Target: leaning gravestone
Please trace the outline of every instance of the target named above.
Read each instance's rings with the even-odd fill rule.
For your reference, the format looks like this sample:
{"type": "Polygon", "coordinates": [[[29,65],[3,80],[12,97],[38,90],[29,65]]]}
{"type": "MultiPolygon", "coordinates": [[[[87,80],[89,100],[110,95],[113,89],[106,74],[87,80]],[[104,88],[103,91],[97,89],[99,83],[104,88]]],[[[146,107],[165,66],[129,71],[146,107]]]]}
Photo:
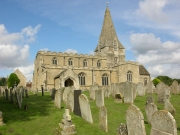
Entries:
{"type": "Polygon", "coordinates": [[[176,122],[174,118],[169,112],[164,110],[159,110],[161,111],[157,111],[153,114],[151,122],[152,128],[151,126],[151,131],[150,135],[177,135],[177,129],[176,122]]]}
{"type": "Polygon", "coordinates": [[[61,89],[59,89],[55,92],[55,96],[54,103],[56,108],[61,109],[61,93],[62,95],[61,89]]]}
{"type": "Polygon", "coordinates": [[[152,114],[153,116],[154,112],[158,111],[157,106],[153,103],[146,103],[145,108],[146,115],[148,123],[151,124],[152,114]]]}
{"type": "Polygon", "coordinates": [[[178,83],[175,79],[172,84],[171,89],[172,94],[179,94],[179,88],[178,83]]]}
{"type": "Polygon", "coordinates": [[[90,98],[91,100],[95,100],[95,90],[98,90],[99,88],[98,84],[94,83],[96,84],[90,86],[90,98]]]}
{"type": "MultiPolygon", "coordinates": [[[[169,111],[172,115],[175,115],[176,111],[175,109],[169,101],[168,99],[165,99],[164,108],[165,110],[169,111]]],[[[165,97],[166,98],[166,97],[165,97]]]]}
{"type": "Polygon", "coordinates": [[[99,119],[100,127],[103,131],[108,132],[108,127],[107,123],[108,125],[107,120],[107,110],[105,106],[101,106],[103,107],[100,107],[99,119]]]}
{"type": "Polygon", "coordinates": [[[140,96],[145,96],[145,90],[143,84],[144,83],[139,82],[137,85],[136,90],[137,88],[137,95],[140,96]]]}
{"type": "Polygon", "coordinates": [[[95,93],[96,105],[98,107],[104,106],[104,95],[102,89],[98,90],[95,90],[95,93]]]}
{"type": "Polygon", "coordinates": [[[80,90],[74,90],[74,111],[73,109],[74,114],[81,117],[81,113],[79,101],[79,96],[81,95],[82,91],[80,90]]]}
{"type": "Polygon", "coordinates": [[[91,112],[90,105],[89,101],[86,95],[82,94],[79,96],[79,101],[81,113],[82,118],[88,122],[92,124],[93,122],[92,116],[91,112]]]}
{"type": "Polygon", "coordinates": [[[133,83],[128,81],[127,81],[123,83],[124,87],[124,103],[133,103],[134,102],[133,97],[133,83]]]}
{"type": "Polygon", "coordinates": [[[68,95],[67,98],[66,109],[69,109],[70,112],[73,112],[74,108],[74,90],[71,90],[68,95]]]}
{"type": "Polygon", "coordinates": [[[128,107],[126,114],[126,120],[128,132],[128,135],[146,135],[146,133],[144,123],[144,119],[143,115],[138,107],[132,104],[128,107]]]}
{"type": "Polygon", "coordinates": [[[147,85],[147,88],[146,93],[151,94],[153,93],[153,85],[152,81],[149,81],[147,85]]]}

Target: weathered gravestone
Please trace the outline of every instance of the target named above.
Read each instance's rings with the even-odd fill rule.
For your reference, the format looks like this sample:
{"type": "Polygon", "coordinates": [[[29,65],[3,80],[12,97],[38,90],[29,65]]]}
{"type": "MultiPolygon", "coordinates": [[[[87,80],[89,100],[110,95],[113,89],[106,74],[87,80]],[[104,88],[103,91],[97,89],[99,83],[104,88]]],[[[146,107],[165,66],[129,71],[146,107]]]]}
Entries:
{"type": "Polygon", "coordinates": [[[100,107],[99,117],[99,121],[100,127],[103,131],[108,132],[108,127],[107,123],[108,125],[107,120],[107,110],[105,106],[101,106],[103,107],[100,107]]]}
{"type": "Polygon", "coordinates": [[[62,98],[61,100],[62,95],[61,97],[62,92],[61,89],[58,89],[57,91],[56,89],[54,102],[56,108],[61,109],[61,102],[62,98]]]}
{"type": "MultiPolygon", "coordinates": [[[[170,103],[169,100],[165,97],[165,101],[164,101],[164,109],[170,112],[172,115],[175,115],[176,111],[172,104],[170,103]]],[[[166,96],[166,95],[165,95],[166,96]]]]}
{"type": "Polygon", "coordinates": [[[149,81],[147,85],[146,93],[151,94],[153,94],[153,82],[151,81],[149,81]]]}
{"type": "Polygon", "coordinates": [[[124,103],[133,103],[134,102],[133,97],[133,84],[134,83],[127,81],[123,83],[124,91],[124,103]]]}
{"type": "Polygon", "coordinates": [[[170,92],[171,90],[169,86],[168,85],[164,85],[165,93],[167,99],[170,100],[171,96],[170,92]]]}
{"type": "Polygon", "coordinates": [[[9,100],[9,96],[8,89],[5,89],[5,99],[8,100],[9,100]]]}
{"type": "Polygon", "coordinates": [[[51,94],[51,99],[54,100],[55,98],[56,89],[54,88],[53,87],[51,94]]]}
{"type": "Polygon", "coordinates": [[[74,90],[71,90],[68,95],[67,98],[66,108],[69,109],[70,112],[73,112],[74,108],[74,90]]]}
{"type": "Polygon", "coordinates": [[[117,83],[112,83],[111,86],[111,93],[113,98],[115,98],[115,96],[118,92],[119,94],[119,84],[117,83]]]}
{"type": "Polygon", "coordinates": [[[153,103],[154,105],[154,100],[152,96],[148,96],[146,99],[146,104],[148,104],[153,103]]]}
{"type": "Polygon", "coordinates": [[[98,90],[95,90],[95,94],[96,106],[99,107],[104,106],[104,94],[102,89],[98,90]]]}
{"type": "Polygon", "coordinates": [[[17,89],[15,92],[16,100],[18,104],[18,108],[21,108],[21,103],[19,97],[19,93],[17,89]]]}
{"type": "Polygon", "coordinates": [[[144,119],[143,115],[138,107],[132,104],[128,107],[126,114],[126,120],[128,132],[128,135],[146,135],[146,133],[144,123],[144,119]]]}
{"type": "Polygon", "coordinates": [[[137,93],[137,88],[135,87],[137,87],[135,83],[132,84],[133,90],[133,102],[135,100],[137,93]]]}
{"type": "Polygon", "coordinates": [[[176,122],[174,118],[169,112],[164,110],[159,110],[161,111],[157,111],[153,114],[151,122],[152,128],[151,126],[151,131],[150,135],[177,135],[177,129],[176,122]]]}
{"type": "Polygon", "coordinates": [[[105,88],[104,92],[104,96],[105,98],[109,98],[110,94],[110,92],[108,88],[105,88]]]}
{"type": "Polygon", "coordinates": [[[93,122],[92,116],[91,112],[90,105],[89,101],[86,95],[82,94],[79,96],[79,101],[81,113],[82,118],[88,122],[92,124],[93,122]]]}
{"type": "Polygon", "coordinates": [[[3,123],[3,118],[2,111],[0,111],[0,126],[6,125],[3,123]]]}
{"type": "Polygon", "coordinates": [[[137,95],[140,96],[145,96],[145,90],[143,84],[144,83],[139,82],[137,85],[136,90],[137,88],[136,92],[137,90],[137,95]]]}
{"type": "Polygon", "coordinates": [[[75,90],[76,89],[72,86],[73,87],[65,87],[63,94],[63,102],[66,103],[67,103],[67,97],[69,93],[71,90],[75,90]]]}
{"type": "Polygon", "coordinates": [[[73,124],[72,123],[71,116],[69,114],[69,109],[65,109],[65,113],[63,114],[63,118],[61,123],[59,123],[60,129],[61,127],[63,131],[61,131],[61,135],[71,135],[76,133],[75,125],[73,124]]]}
{"type": "Polygon", "coordinates": [[[95,90],[98,90],[99,88],[98,84],[96,82],[95,84],[90,86],[90,98],[91,100],[95,100],[95,90]]]}
{"type": "Polygon", "coordinates": [[[115,97],[114,101],[118,103],[120,103],[124,102],[124,98],[121,93],[117,93],[115,96],[115,97]]]}
{"type": "Polygon", "coordinates": [[[118,128],[117,127],[117,131],[116,135],[128,135],[127,125],[123,123],[122,122],[118,128]]]}
{"type": "Polygon", "coordinates": [[[162,82],[158,83],[159,84],[155,87],[157,88],[158,100],[159,103],[164,103],[164,97],[165,91],[164,86],[166,85],[162,82]]]}
{"type": "Polygon", "coordinates": [[[81,96],[82,91],[80,90],[74,90],[74,111],[73,109],[74,114],[81,117],[81,113],[79,99],[80,94],[81,96]]]}
{"type": "Polygon", "coordinates": [[[177,81],[175,80],[174,80],[171,86],[171,90],[172,94],[179,94],[179,86],[177,81]]]}
{"type": "Polygon", "coordinates": [[[152,114],[153,116],[154,112],[158,111],[157,106],[153,103],[146,103],[145,108],[146,115],[148,123],[151,124],[152,114]]]}

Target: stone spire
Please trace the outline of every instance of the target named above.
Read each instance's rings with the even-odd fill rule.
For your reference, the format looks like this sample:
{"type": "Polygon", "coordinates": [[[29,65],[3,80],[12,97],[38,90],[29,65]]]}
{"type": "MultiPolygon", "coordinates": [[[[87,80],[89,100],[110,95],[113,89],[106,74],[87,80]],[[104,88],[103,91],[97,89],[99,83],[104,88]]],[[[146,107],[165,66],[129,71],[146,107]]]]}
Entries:
{"type": "Polygon", "coordinates": [[[120,49],[124,49],[123,45],[122,45],[118,39],[112,20],[108,6],[107,5],[105,13],[104,20],[102,28],[100,37],[99,38],[99,42],[95,50],[96,53],[99,50],[104,49],[102,48],[106,47],[114,48],[114,41],[117,41],[118,47],[120,49]]]}

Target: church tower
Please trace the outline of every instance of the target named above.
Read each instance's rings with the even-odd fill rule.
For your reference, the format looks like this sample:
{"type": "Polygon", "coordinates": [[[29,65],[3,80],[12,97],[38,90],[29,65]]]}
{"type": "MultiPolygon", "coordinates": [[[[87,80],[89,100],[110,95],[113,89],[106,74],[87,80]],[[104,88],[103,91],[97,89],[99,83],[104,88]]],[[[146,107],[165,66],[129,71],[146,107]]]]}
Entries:
{"type": "Polygon", "coordinates": [[[110,11],[107,5],[104,17],[104,20],[98,44],[94,52],[95,54],[96,55],[101,56],[107,58],[107,65],[115,65],[117,64],[125,61],[125,49],[119,40],[116,34],[116,33],[111,16],[110,11]]]}

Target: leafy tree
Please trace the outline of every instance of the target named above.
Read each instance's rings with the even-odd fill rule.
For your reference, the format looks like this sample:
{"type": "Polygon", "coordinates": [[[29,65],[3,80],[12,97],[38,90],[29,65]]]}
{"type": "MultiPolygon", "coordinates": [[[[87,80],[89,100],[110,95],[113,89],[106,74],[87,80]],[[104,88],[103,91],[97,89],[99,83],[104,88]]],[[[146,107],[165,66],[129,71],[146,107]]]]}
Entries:
{"type": "Polygon", "coordinates": [[[15,73],[11,73],[8,79],[8,87],[11,88],[9,87],[14,87],[15,82],[17,86],[18,85],[20,81],[20,80],[16,74],[15,73]]]}
{"type": "Polygon", "coordinates": [[[157,76],[159,77],[155,77],[160,80],[162,81],[160,82],[164,82],[166,85],[171,86],[173,81],[173,79],[167,76],[157,76]]]}
{"type": "Polygon", "coordinates": [[[156,78],[154,78],[153,81],[154,86],[155,86],[162,81],[156,78]]]}
{"type": "Polygon", "coordinates": [[[7,82],[6,78],[2,77],[0,80],[0,86],[4,86],[8,83],[7,82]]]}

